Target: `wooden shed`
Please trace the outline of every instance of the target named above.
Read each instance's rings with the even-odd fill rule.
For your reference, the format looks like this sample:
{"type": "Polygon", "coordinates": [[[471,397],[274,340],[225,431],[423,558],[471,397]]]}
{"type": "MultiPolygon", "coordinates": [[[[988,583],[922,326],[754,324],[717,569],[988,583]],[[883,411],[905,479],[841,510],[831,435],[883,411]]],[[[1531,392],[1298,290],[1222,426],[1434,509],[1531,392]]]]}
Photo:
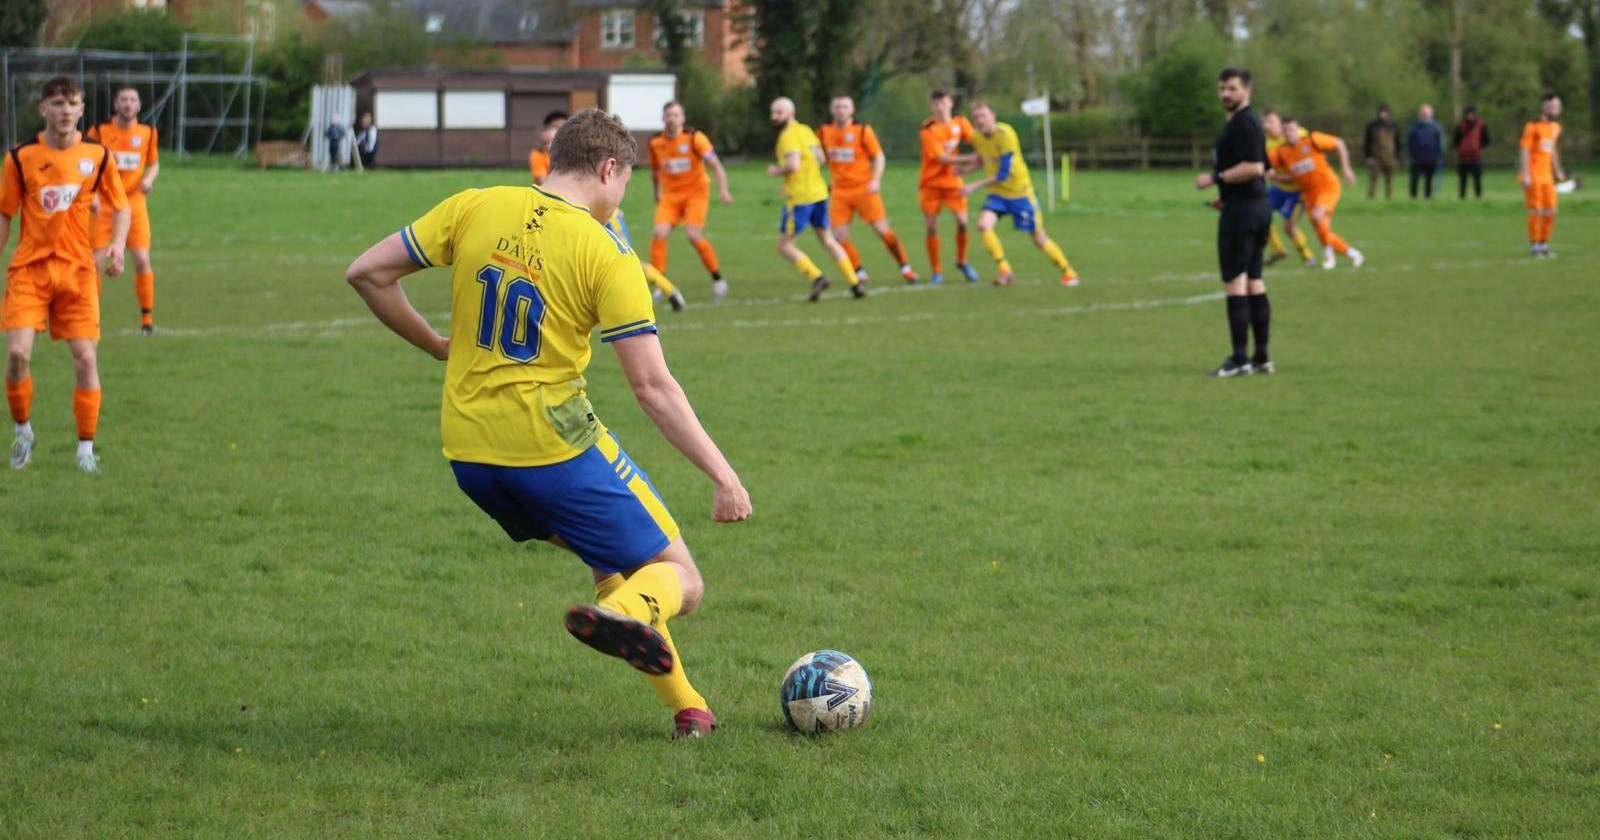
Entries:
{"type": "Polygon", "coordinates": [[[676,78],[670,74],[623,74],[610,71],[543,68],[370,70],[350,82],[357,92],[357,111],[372,113],[380,134],[378,164],[385,167],[526,166],[528,152],[537,145],[546,115],[555,110],[574,112],[589,107],[600,107],[618,113],[641,140],[659,129],[659,106],[675,96],[676,78]]]}

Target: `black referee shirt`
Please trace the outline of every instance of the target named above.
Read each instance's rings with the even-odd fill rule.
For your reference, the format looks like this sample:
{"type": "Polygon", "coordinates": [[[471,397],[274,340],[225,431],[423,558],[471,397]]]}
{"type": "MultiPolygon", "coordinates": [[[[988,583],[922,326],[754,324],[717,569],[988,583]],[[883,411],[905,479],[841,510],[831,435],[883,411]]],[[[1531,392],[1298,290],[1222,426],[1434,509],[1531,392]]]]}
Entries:
{"type": "MultiPolygon", "coordinates": [[[[1259,117],[1250,106],[1246,106],[1232,116],[1215,142],[1213,153],[1214,172],[1221,173],[1242,162],[1266,163],[1265,137],[1259,117]]],[[[1248,181],[1237,183],[1220,182],[1219,193],[1224,203],[1241,202],[1264,197],[1267,192],[1264,177],[1257,177],[1248,181]]]]}

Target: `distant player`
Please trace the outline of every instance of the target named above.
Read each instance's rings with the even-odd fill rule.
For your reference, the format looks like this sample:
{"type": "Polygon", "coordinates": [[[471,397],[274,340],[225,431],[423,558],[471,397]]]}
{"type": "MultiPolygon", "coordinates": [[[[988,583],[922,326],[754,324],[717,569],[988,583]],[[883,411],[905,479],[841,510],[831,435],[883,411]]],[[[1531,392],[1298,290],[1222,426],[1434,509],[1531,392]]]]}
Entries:
{"type": "Polygon", "coordinates": [[[881,196],[881,183],[886,164],[886,157],[871,126],[855,122],[853,118],[855,107],[851,97],[841,95],[834,98],[830,107],[833,121],[821,128],[818,134],[827,158],[832,181],[830,201],[830,219],[834,237],[849,256],[858,279],[868,280],[859,255],[850,238],[850,222],[857,213],[877,233],[899,268],[906,283],[917,283],[918,277],[909,263],[903,244],[890,227],[881,196]]]}
{"type": "Polygon", "coordinates": [[[590,331],[612,346],[638,402],[666,439],[713,481],[712,519],[732,523],[750,516],[751,502],[737,475],[701,426],[688,400],[666,365],[639,261],[626,242],[600,224],[613,216],[626,191],[635,155],[635,141],[621,122],[595,108],[574,114],[551,143],[551,170],[543,186],[470,189],[448,198],[412,224],[367,249],[348,269],[347,278],[381,322],[417,347],[446,363],[442,415],[443,446],[460,488],[516,541],[544,540],[575,553],[592,569],[597,605],[576,605],[567,612],[566,629],[579,640],[638,669],[674,716],[674,737],[698,737],[717,725],[705,699],[689,684],[666,623],[695,609],[703,593],[703,580],[671,514],[643,471],[595,415],[582,378],[591,358],[590,331]],[[412,305],[398,281],[421,268],[451,265],[451,340],[437,334],[412,305]]]}
{"type": "Polygon", "coordinates": [[[10,258],[4,295],[0,303],[0,328],[8,332],[9,352],[5,376],[6,397],[16,430],[9,464],[19,470],[29,465],[37,438],[30,422],[33,388],[30,364],[36,334],[48,328],[52,339],[69,342],[76,380],[73,405],[79,440],[76,462],[79,469],[92,475],[100,472],[94,446],[101,402],[96,350],[100,334],[100,283],[89,234],[91,200],[97,197],[111,219],[112,233],[106,249],[107,275],[121,275],[131,214],[112,153],[102,146],[83,140],[77,126],[84,110],[82,91],[73,79],[58,76],[43,85],[39,110],[45,124],[43,133],[11,150],[0,167],[0,250],[8,240],[13,218],[22,213],[18,245],[10,258]]]}
{"type": "Polygon", "coordinates": [[[783,178],[784,208],[780,219],[778,252],[796,266],[811,286],[810,301],[816,302],[831,284],[824,274],[795,243],[797,236],[808,227],[812,228],[851,286],[855,298],[866,298],[865,281],[857,277],[849,257],[834,238],[829,228],[829,192],[820,170],[825,161],[820,141],[814,132],[796,119],[794,102],[786,97],[779,97],[770,105],[770,119],[780,132],[775,152],[777,163],[767,168],[768,176],[783,178]]]}
{"type": "Polygon", "coordinates": [[[1566,180],[1558,149],[1561,127],[1559,120],[1563,103],[1558,95],[1548,94],[1542,99],[1540,119],[1525,124],[1518,153],[1518,170],[1528,212],[1528,230],[1532,257],[1537,258],[1551,258],[1549,243],[1557,211],[1556,182],[1566,180]]]}
{"type": "MultiPolygon", "coordinates": [[[[654,290],[653,297],[666,300],[674,311],[683,311],[686,307],[686,300],[673,283],[659,270],[649,263],[641,260],[641,265],[647,280],[654,290]]],[[[623,212],[619,209],[604,226],[631,246],[631,237],[623,212]]]]}
{"type": "Polygon", "coordinates": [[[668,236],[674,227],[683,226],[685,236],[696,250],[705,268],[712,278],[713,300],[720,301],[728,294],[728,284],[722,277],[716,250],[703,234],[708,214],[710,190],[707,167],[716,175],[720,201],[726,206],[732,201],[725,169],[705,133],[687,126],[683,106],[675,101],[666,104],[663,109],[664,130],[650,139],[650,163],[657,207],[651,245],[650,262],[658,271],[665,272],[668,262],[668,236]]]}
{"type": "MultiPolygon", "coordinates": [[[[130,85],[117,89],[114,100],[114,119],[90,128],[86,137],[109,149],[128,201],[131,217],[125,251],[133,263],[135,295],[141,311],[141,334],[150,336],[154,332],[153,310],[155,298],[154,276],[151,260],[152,233],[147,199],[160,172],[156,128],[137,121],[141,108],[140,92],[130,85]]],[[[94,243],[97,264],[104,264],[113,230],[113,213],[97,213],[94,243]]]]}
{"type": "Polygon", "coordinates": [[[1000,216],[1010,216],[1016,230],[1030,234],[1036,246],[1042,250],[1061,274],[1062,286],[1078,286],[1079,277],[1059,247],[1046,233],[1018,137],[1010,124],[998,122],[991,106],[981,101],[972,105],[972,117],[977,130],[971,140],[985,171],[985,177],[964,185],[961,195],[966,196],[981,189],[987,189],[988,193],[978,218],[978,230],[985,247],[999,265],[995,285],[1010,285],[1015,279],[995,229],[1000,216]]]}
{"type": "Polygon", "coordinates": [[[541,185],[549,173],[550,165],[549,146],[554,136],[569,116],[565,111],[556,110],[546,115],[540,137],[540,145],[529,153],[529,165],[532,184],[541,185]]]}
{"type": "Polygon", "coordinates": [[[1349,246],[1331,227],[1331,218],[1341,197],[1342,189],[1338,178],[1330,168],[1323,153],[1329,151],[1337,151],[1344,180],[1353,185],[1357,179],[1351,167],[1348,149],[1343,140],[1332,135],[1314,131],[1303,133],[1297,121],[1292,117],[1285,116],[1281,118],[1285,142],[1268,155],[1272,178],[1281,182],[1292,179],[1300,188],[1314,228],[1324,248],[1322,267],[1327,270],[1336,267],[1336,255],[1347,256],[1357,269],[1363,265],[1364,257],[1360,251],[1349,246]]]}
{"type": "MultiPolygon", "coordinates": [[[[1282,218],[1284,230],[1292,241],[1305,265],[1314,266],[1316,262],[1306,238],[1297,223],[1303,211],[1299,186],[1292,181],[1268,181],[1268,205],[1282,218]]],[[[1281,118],[1272,108],[1262,112],[1261,122],[1266,136],[1266,148],[1269,158],[1274,150],[1285,143],[1281,118]]],[[[1287,256],[1287,249],[1276,229],[1270,229],[1268,243],[1269,254],[1264,264],[1271,265],[1287,256]]]]}
{"type": "Polygon", "coordinates": [[[920,130],[921,166],[919,181],[919,204],[925,220],[926,245],[932,273],[929,281],[935,285],[943,282],[940,242],[938,234],[938,215],[941,208],[948,210],[956,221],[957,268],[969,282],[977,282],[980,274],[968,264],[969,242],[967,201],[958,167],[970,162],[971,158],[959,152],[961,143],[970,141],[975,132],[971,123],[963,116],[953,116],[953,97],[946,89],[935,89],[930,96],[931,116],[923,122],[920,130]]]}

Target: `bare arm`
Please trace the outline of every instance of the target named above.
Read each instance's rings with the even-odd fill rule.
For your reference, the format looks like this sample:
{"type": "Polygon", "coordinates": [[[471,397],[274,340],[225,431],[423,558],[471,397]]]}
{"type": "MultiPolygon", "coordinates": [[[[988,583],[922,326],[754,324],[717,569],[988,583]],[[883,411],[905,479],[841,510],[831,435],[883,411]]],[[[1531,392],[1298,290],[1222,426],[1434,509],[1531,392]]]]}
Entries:
{"type": "Polygon", "coordinates": [[[1553,171],[1553,175],[1556,181],[1564,181],[1566,177],[1564,170],[1562,166],[1558,148],[1552,150],[1551,155],[1551,162],[1553,171]]]}
{"type": "Polygon", "coordinates": [[[12,221],[12,217],[3,215],[0,215],[0,251],[4,250],[7,244],[12,221]]]}
{"type": "Polygon", "coordinates": [[[781,166],[777,165],[770,165],[768,168],[768,174],[775,177],[779,177],[796,172],[800,167],[800,152],[788,152],[784,158],[784,162],[781,166]]]}
{"type": "Polygon", "coordinates": [[[975,181],[970,182],[963,185],[962,190],[962,195],[969,195],[979,190],[998,182],[998,177],[991,175],[975,181]]]}
{"type": "Polygon", "coordinates": [[[106,272],[108,276],[116,277],[122,275],[127,235],[131,226],[131,207],[126,206],[120,210],[115,211],[113,215],[113,228],[111,241],[107,251],[108,262],[106,272]]]}
{"type": "Polygon", "coordinates": [[[708,152],[704,159],[711,168],[718,183],[720,199],[724,205],[731,204],[732,200],[728,185],[728,181],[725,169],[718,156],[713,152],[708,152]]]}
{"type": "Polygon", "coordinates": [[[652,166],[651,173],[654,198],[655,202],[659,205],[661,198],[661,181],[659,171],[652,166]]]}
{"type": "Polygon", "coordinates": [[[668,369],[657,334],[645,333],[612,343],[626,377],[640,406],[669,442],[712,480],[714,487],[713,520],[719,522],[736,522],[748,518],[752,511],[750,499],[738,476],[702,426],[681,387],[668,369]]]}
{"type": "Polygon", "coordinates": [[[1234,166],[1220,172],[1215,176],[1211,173],[1202,173],[1196,176],[1196,189],[1205,189],[1220,183],[1241,183],[1263,176],[1266,170],[1265,163],[1257,161],[1242,161],[1234,166]]]}
{"type": "Polygon", "coordinates": [[[1519,174],[1519,180],[1524,187],[1531,186],[1531,180],[1529,156],[1528,150],[1524,147],[1519,146],[1517,162],[1517,170],[1519,174]]]}
{"type": "Polygon", "coordinates": [[[1340,161],[1341,169],[1346,181],[1351,184],[1355,184],[1357,180],[1351,165],[1350,154],[1346,143],[1341,138],[1337,138],[1335,142],[1340,161]]]}
{"type": "Polygon", "coordinates": [[[399,233],[395,233],[375,244],[353,262],[347,270],[346,279],[380,321],[401,337],[441,361],[448,358],[449,339],[438,334],[412,305],[400,284],[401,278],[419,270],[407,252],[399,233]]]}
{"type": "Polygon", "coordinates": [[[876,194],[880,192],[881,188],[881,181],[886,168],[886,155],[880,151],[873,159],[872,168],[872,177],[867,187],[868,194],[876,194]]]}
{"type": "Polygon", "coordinates": [[[149,194],[151,191],[160,171],[160,164],[158,162],[150,164],[147,168],[146,173],[140,184],[140,191],[145,194],[149,194]]]}

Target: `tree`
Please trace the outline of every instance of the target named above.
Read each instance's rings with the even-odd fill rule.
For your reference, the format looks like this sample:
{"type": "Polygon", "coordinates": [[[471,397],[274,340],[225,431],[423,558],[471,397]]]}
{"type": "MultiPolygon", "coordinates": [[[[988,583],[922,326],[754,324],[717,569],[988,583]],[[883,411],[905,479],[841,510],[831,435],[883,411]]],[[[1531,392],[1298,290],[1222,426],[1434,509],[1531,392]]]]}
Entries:
{"type": "Polygon", "coordinates": [[[667,67],[681,71],[687,65],[690,54],[689,41],[691,23],[683,14],[679,0],[647,0],[642,6],[652,14],[661,35],[657,45],[660,50],[663,62],[667,67]]]}
{"type": "Polygon", "coordinates": [[[1576,25],[1583,39],[1587,64],[1589,119],[1591,131],[1600,133],[1600,0],[1539,0],[1540,11],[1545,17],[1563,27],[1576,25]]]}
{"type": "Polygon", "coordinates": [[[1209,24],[1201,23],[1190,27],[1146,67],[1135,85],[1135,99],[1139,123],[1149,134],[1160,137],[1189,137],[1204,134],[1216,128],[1220,112],[1216,97],[1216,78],[1218,70],[1227,63],[1227,45],[1209,24]]]}
{"type": "Polygon", "coordinates": [[[0,8],[0,48],[30,48],[38,46],[40,31],[48,13],[45,0],[7,0],[0,8]]]}
{"type": "Polygon", "coordinates": [[[134,9],[117,14],[94,19],[79,37],[77,47],[81,49],[93,49],[135,52],[175,52],[181,50],[186,29],[181,21],[163,11],[134,9]]]}

